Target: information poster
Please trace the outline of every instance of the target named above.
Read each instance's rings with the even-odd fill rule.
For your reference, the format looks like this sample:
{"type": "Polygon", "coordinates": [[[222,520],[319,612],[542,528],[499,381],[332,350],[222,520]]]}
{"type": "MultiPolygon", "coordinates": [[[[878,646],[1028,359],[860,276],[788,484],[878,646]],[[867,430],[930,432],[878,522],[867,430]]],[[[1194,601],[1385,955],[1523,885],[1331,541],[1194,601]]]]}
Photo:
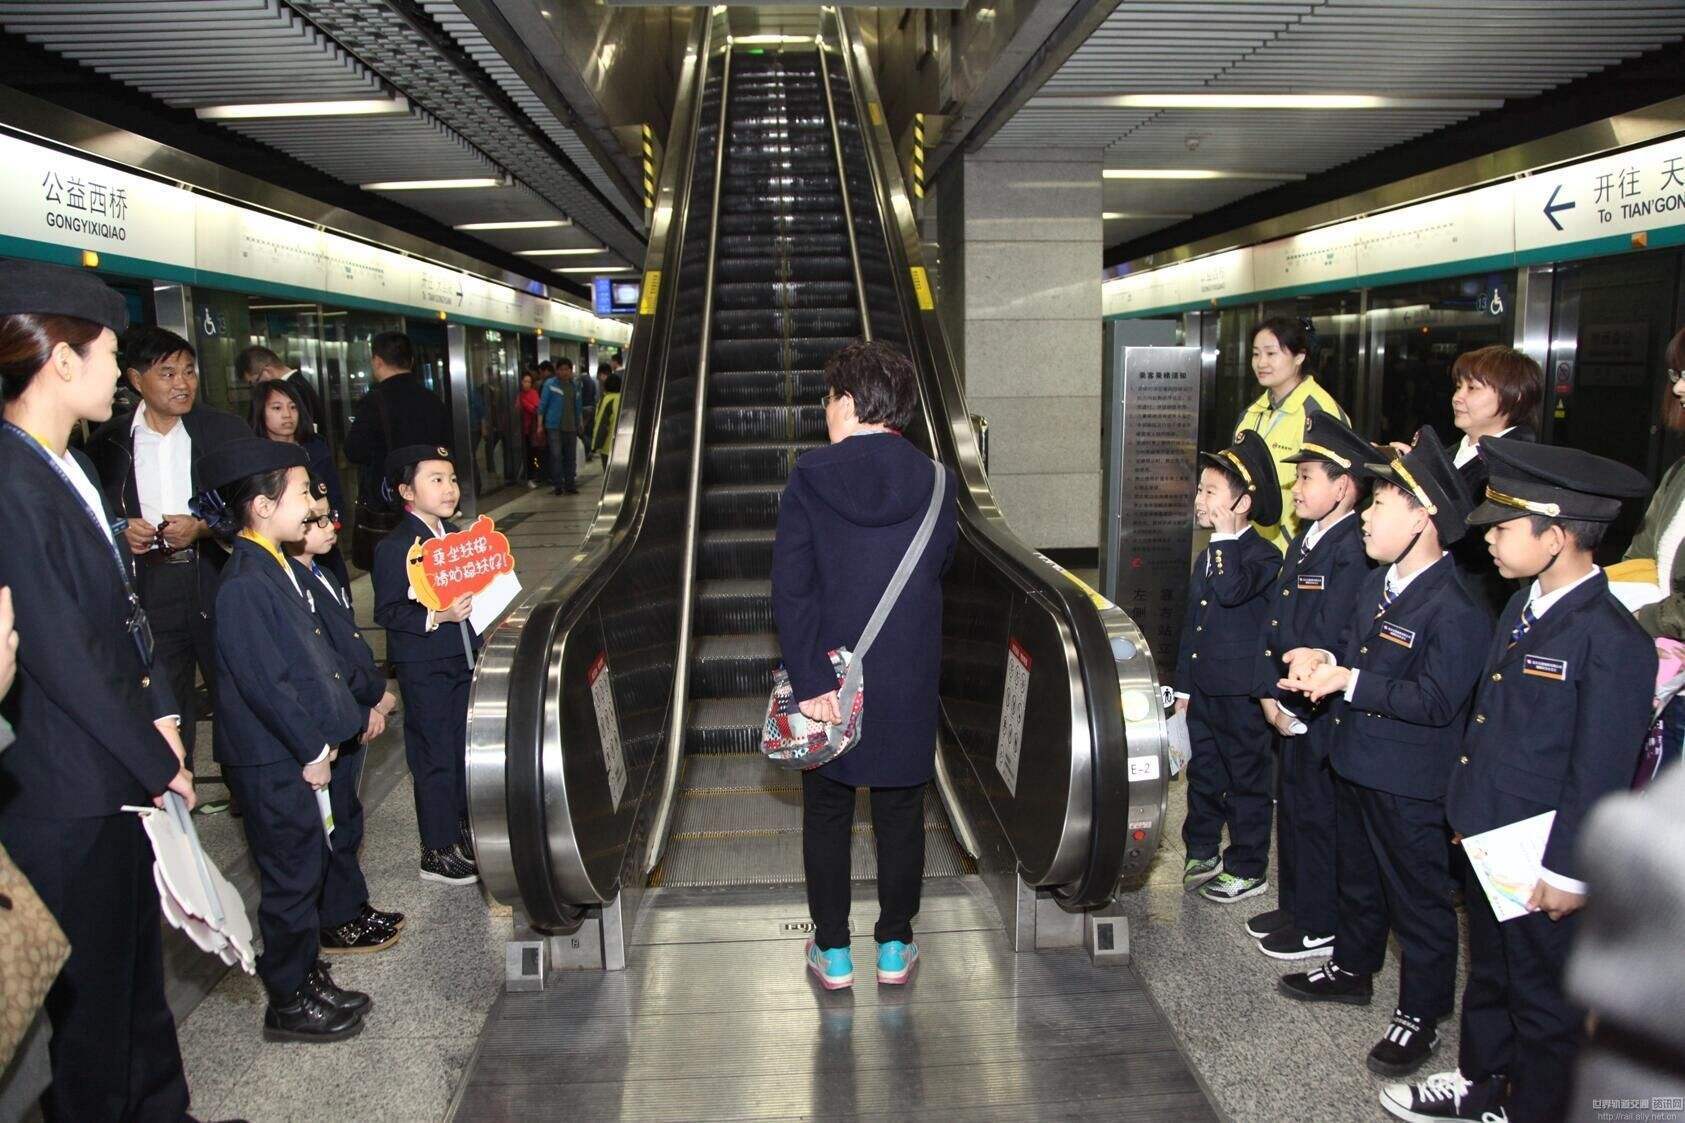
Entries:
{"type": "Polygon", "coordinates": [[[625,762],[605,652],[599,654],[587,674],[606,768],[608,786],[614,811],[619,811],[627,781],[625,762]]]}
{"type": "Polygon", "coordinates": [[[1030,678],[1031,656],[1014,638],[1009,645],[997,748],[996,768],[1006,784],[1009,793],[1015,796],[1018,776],[1030,678]]]}

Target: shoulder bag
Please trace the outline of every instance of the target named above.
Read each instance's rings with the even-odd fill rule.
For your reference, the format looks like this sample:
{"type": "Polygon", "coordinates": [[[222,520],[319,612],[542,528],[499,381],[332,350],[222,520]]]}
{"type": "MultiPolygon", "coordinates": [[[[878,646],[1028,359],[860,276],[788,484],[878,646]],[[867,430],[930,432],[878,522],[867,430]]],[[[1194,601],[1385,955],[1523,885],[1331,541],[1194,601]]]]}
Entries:
{"type": "Polygon", "coordinates": [[[762,737],[761,751],[771,761],[782,766],[806,770],[827,764],[858,744],[862,732],[864,703],[863,660],[930,541],[945,493],[946,475],[941,465],[934,462],[935,486],[924,518],[879,601],[857,644],[852,648],[838,648],[827,653],[838,676],[839,709],[843,720],[834,726],[809,719],[800,712],[786,667],[781,664],[776,670],[762,737]]]}

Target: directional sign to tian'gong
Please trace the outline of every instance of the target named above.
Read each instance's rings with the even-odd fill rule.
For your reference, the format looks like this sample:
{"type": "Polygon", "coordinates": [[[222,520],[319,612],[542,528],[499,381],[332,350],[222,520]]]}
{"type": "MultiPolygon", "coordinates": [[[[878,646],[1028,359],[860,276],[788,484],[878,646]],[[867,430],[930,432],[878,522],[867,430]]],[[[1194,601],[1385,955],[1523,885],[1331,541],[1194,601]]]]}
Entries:
{"type": "Polygon", "coordinates": [[[1516,249],[1522,251],[1603,237],[1627,235],[1685,223],[1685,139],[1677,139],[1541,173],[1514,182],[1516,249]]]}

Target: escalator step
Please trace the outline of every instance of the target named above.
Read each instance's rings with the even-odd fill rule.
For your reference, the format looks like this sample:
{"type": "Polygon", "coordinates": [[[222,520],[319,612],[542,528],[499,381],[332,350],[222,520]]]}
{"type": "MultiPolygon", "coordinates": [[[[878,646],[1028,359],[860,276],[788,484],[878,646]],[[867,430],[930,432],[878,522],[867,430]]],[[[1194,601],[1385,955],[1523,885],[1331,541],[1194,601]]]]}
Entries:
{"type": "Polygon", "coordinates": [[[707,439],[711,442],[752,441],[813,441],[825,439],[827,434],[823,405],[797,405],[717,406],[708,408],[707,439]]]}
{"type": "Polygon", "coordinates": [[[839,182],[835,174],[795,174],[779,171],[760,171],[740,168],[728,162],[729,171],[723,177],[722,191],[726,198],[736,195],[770,193],[835,197],[840,194],[839,182]]]}
{"type": "Polygon", "coordinates": [[[772,527],[728,530],[705,530],[700,534],[697,573],[701,580],[721,578],[761,578],[770,574],[775,532],[772,527]]]}
{"type": "Polygon", "coordinates": [[[706,487],[703,493],[702,517],[704,526],[717,529],[743,529],[772,527],[776,523],[778,508],[783,487],[782,482],[756,484],[706,487]]]}
{"type": "Polygon", "coordinates": [[[846,345],[854,341],[854,336],[798,338],[788,341],[788,355],[785,354],[785,341],[777,338],[720,340],[714,342],[710,358],[713,369],[734,371],[779,369],[786,366],[790,369],[822,369],[829,358],[846,345]]]}
{"type": "Polygon", "coordinates": [[[825,446],[824,440],[811,442],[716,445],[707,447],[705,454],[704,484],[743,484],[780,482],[787,478],[799,456],[808,451],[825,446]]]}
{"type": "MultiPolygon", "coordinates": [[[[716,285],[714,295],[715,309],[759,309],[780,307],[786,303],[794,307],[827,308],[854,308],[854,291],[852,281],[821,281],[784,283],[768,280],[716,285]]],[[[757,236],[758,244],[770,244],[765,236],[757,236]]],[[[721,246],[725,245],[726,239],[721,238],[721,246]]]]}
{"type": "Polygon", "coordinates": [[[758,753],[768,700],[765,696],[746,696],[739,698],[709,699],[693,703],[687,716],[685,752],[699,754],[739,754],[758,753]]]}
{"type": "Polygon", "coordinates": [[[721,283],[778,280],[789,282],[816,281],[852,281],[852,264],[846,255],[787,259],[788,275],[781,274],[779,258],[775,255],[723,258],[716,264],[716,279],[721,283]]]}
{"type": "Polygon", "coordinates": [[[698,634],[720,635],[765,633],[775,629],[771,608],[771,583],[769,579],[751,578],[705,580],[699,583],[696,595],[696,617],[698,634]]]}
{"type": "Polygon", "coordinates": [[[773,673],[781,657],[776,634],[699,636],[693,645],[691,678],[693,699],[726,698],[760,695],[764,696],[769,692],[773,673]]]}
{"type": "Polygon", "coordinates": [[[778,213],[797,213],[813,211],[829,211],[840,206],[839,198],[835,193],[807,195],[757,189],[753,191],[738,192],[722,196],[722,211],[737,212],[747,209],[763,209],[778,213]]]}
{"type": "MultiPolygon", "coordinates": [[[[786,234],[760,232],[752,234],[722,235],[718,241],[718,251],[721,257],[773,257],[785,255],[797,258],[820,256],[846,257],[849,251],[848,241],[844,233],[819,233],[809,232],[786,234]]],[[[848,299],[846,295],[839,304],[846,306],[848,299]]]]}
{"type": "Polygon", "coordinates": [[[846,228],[840,206],[836,212],[805,212],[798,214],[777,214],[766,212],[722,213],[719,228],[722,236],[753,233],[768,234],[780,233],[798,235],[806,233],[841,232],[846,228]]]}
{"type": "Polygon", "coordinates": [[[852,308],[772,308],[716,310],[713,322],[715,346],[727,340],[780,338],[786,333],[798,337],[851,337],[859,333],[859,314],[852,308]]]}
{"type": "Polygon", "coordinates": [[[720,406],[731,405],[778,404],[788,402],[818,402],[825,392],[823,369],[800,369],[791,371],[756,369],[729,369],[716,362],[709,379],[709,403],[720,406]]]}

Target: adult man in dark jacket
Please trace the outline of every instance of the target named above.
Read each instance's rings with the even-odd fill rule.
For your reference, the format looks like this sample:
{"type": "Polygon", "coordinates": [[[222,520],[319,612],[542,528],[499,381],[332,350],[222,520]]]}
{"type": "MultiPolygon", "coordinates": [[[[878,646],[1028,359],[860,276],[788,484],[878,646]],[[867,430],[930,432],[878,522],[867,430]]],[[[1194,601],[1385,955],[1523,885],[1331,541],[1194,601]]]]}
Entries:
{"type": "Polygon", "coordinates": [[[398,332],[382,332],[373,337],[371,367],[376,383],[363,398],[345,437],[345,454],[348,460],[361,466],[362,496],[375,495],[385,460],[391,450],[413,445],[453,446],[449,408],[413,373],[414,348],[407,336],[398,332]]]}
{"type": "Polygon", "coordinates": [[[273,351],[266,347],[254,345],[245,349],[238,354],[235,361],[235,373],[246,384],[253,387],[261,381],[284,380],[296,390],[304,403],[318,432],[327,440],[327,420],[323,404],[313,384],[301,371],[288,365],[273,351]]]}
{"type": "Polygon", "coordinates": [[[109,506],[126,521],[125,539],[136,563],[138,595],[149,616],[156,643],[155,664],[164,671],[180,711],[182,739],[191,765],[196,731],[195,667],[203,673],[208,690],[213,686],[215,667],[211,616],[226,550],[211,537],[205,524],[188,513],[188,500],[203,489],[198,466],[204,455],[231,440],[250,437],[250,430],[240,419],[199,402],[195,350],[177,334],[151,325],[138,325],[123,336],[122,359],[127,378],[143,401],[134,411],[113,417],[96,431],[87,446],[109,506]]]}

